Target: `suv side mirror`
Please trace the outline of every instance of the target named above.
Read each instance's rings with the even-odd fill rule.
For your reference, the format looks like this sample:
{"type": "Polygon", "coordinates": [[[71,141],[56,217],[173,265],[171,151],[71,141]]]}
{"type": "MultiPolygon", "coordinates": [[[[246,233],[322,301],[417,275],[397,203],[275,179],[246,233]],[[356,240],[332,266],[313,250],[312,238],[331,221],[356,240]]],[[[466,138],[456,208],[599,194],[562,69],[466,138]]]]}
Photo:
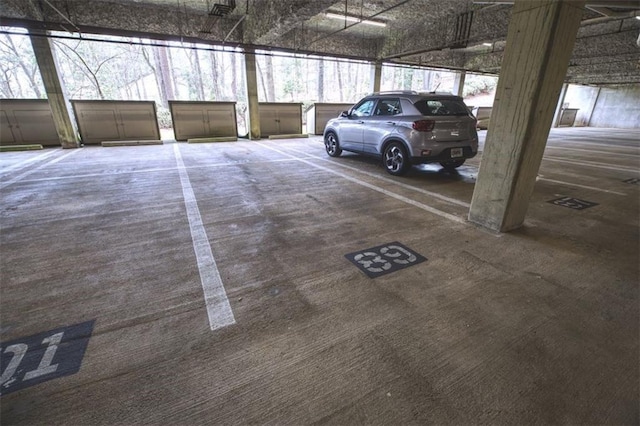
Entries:
{"type": "Polygon", "coordinates": [[[349,116],[349,112],[347,111],[343,111],[340,113],[340,117],[348,118],[349,116]]]}

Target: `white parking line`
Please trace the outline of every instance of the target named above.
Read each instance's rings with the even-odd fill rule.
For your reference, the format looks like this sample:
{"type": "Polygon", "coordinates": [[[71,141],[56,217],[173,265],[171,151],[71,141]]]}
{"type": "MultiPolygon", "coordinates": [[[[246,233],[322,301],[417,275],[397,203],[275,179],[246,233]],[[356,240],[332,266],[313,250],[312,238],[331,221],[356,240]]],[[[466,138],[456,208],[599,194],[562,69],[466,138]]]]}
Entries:
{"type": "Polygon", "coordinates": [[[467,224],[466,219],[454,215],[434,208],[406,197],[392,192],[342,173],[336,171],[326,167],[315,164],[313,162],[298,158],[287,153],[259,142],[255,143],[268,149],[279,153],[288,157],[293,158],[300,162],[304,163],[313,167],[335,175],[373,190],[424,210],[457,223],[463,224],[467,224]]]}
{"type": "Polygon", "coordinates": [[[542,160],[559,162],[571,164],[591,167],[610,170],[623,171],[634,172],[638,172],[639,170],[638,168],[634,168],[622,166],[617,166],[609,165],[605,163],[594,162],[588,161],[578,161],[566,160],[558,158],[545,156],[542,160]]]}
{"type": "Polygon", "coordinates": [[[25,177],[43,168],[56,163],[68,157],[73,154],[77,153],[81,149],[77,148],[60,156],[39,166],[32,169],[28,170],[17,176],[9,180],[4,181],[0,184],[0,188],[4,188],[12,184],[21,180],[25,177]]]}
{"type": "Polygon", "coordinates": [[[628,194],[604,189],[583,185],[577,184],[561,181],[539,177],[539,178],[536,180],[549,182],[556,183],[569,186],[573,186],[590,190],[598,191],[608,193],[624,196],[628,194]]]}
{"type": "Polygon", "coordinates": [[[597,154],[602,154],[612,156],[619,156],[635,158],[640,158],[640,155],[636,154],[630,154],[611,152],[607,151],[595,150],[579,148],[575,148],[555,146],[547,146],[547,148],[571,151],[577,151],[590,153],[597,154]]]}
{"type": "Polygon", "coordinates": [[[174,151],[182,188],[194,249],[196,256],[211,331],[236,323],[224,286],[217,267],[201,217],[196,198],[194,193],[180,152],[179,145],[175,143],[174,151]]]}
{"type": "MultiPolygon", "coordinates": [[[[42,178],[25,180],[23,183],[32,182],[51,181],[60,180],[110,176],[131,174],[140,173],[149,173],[171,171],[175,171],[179,169],[176,167],[164,167],[162,168],[152,168],[135,170],[117,171],[107,171],[103,173],[99,173],[83,174],[63,176],[42,178]]],[[[251,161],[245,160],[220,163],[213,163],[202,165],[184,167],[187,170],[202,168],[208,168],[226,166],[279,162],[288,162],[295,161],[292,159],[274,159],[276,160],[251,161]]]]}
{"type": "MultiPolygon", "coordinates": [[[[357,168],[336,162],[331,162],[331,164],[339,166],[371,177],[377,179],[408,189],[442,200],[449,203],[459,205],[463,207],[469,208],[470,204],[466,202],[445,196],[441,194],[430,191],[410,185],[373,173],[357,169],[357,168]]],[[[331,161],[326,158],[311,155],[295,149],[289,149],[292,151],[307,155],[313,158],[325,161],[331,161]]]]}
{"type": "Polygon", "coordinates": [[[48,157],[60,151],[58,150],[50,150],[34,157],[29,158],[25,160],[12,165],[2,169],[2,173],[7,173],[11,171],[18,170],[32,163],[48,157]]]}

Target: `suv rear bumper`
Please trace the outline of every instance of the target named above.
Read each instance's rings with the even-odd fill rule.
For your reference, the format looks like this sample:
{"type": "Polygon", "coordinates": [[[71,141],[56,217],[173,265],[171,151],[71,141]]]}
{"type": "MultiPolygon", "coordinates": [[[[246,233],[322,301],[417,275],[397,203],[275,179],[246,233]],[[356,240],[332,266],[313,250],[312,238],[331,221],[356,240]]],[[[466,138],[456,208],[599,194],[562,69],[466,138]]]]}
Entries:
{"type": "Polygon", "coordinates": [[[463,155],[460,157],[451,158],[451,148],[444,149],[436,156],[429,156],[411,157],[411,164],[421,164],[438,162],[442,162],[453,161],[472,158],[476,156],[477,152],[472,151],[471,147],[463,147],[463,155]]]}

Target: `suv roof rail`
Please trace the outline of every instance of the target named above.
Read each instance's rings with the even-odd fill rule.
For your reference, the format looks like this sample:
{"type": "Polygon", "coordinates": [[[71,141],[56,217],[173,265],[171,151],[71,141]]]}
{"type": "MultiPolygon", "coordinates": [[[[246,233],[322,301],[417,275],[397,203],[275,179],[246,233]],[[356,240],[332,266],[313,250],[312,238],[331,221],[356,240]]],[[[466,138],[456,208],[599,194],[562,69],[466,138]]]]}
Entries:
{"type": "Polygon", "coordinates": [[[440,91],[424,91],[426,92],[421,92],[418,94],[423,95],[434,95],[432,94],[439,95],[443,95],[456,96],[458,95],[454,95],[452,92],[440,91]]]}
{"type": "Polygon", "coordinates": [[[394,90],[390,91],[384,91],[374,92],[369,95],[378,95],[397,94],[412,95],[416,95],[420,94],[416,91],[412,90],[394,90]]]}

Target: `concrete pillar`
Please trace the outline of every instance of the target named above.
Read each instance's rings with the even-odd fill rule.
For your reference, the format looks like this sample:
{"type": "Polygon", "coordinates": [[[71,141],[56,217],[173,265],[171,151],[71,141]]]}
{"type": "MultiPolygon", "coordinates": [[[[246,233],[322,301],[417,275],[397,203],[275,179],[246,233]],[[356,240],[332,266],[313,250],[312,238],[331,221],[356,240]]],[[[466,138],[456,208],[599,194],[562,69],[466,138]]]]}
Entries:
{"type": "Polygon", "coordinates": [[[566,95],[568,88],[568,83],[564,83],[562,87],[561,91],[555,112],[553,122],[553,127],[559,127],[560,120],[562,115],[563,106],[566,95]]]}
{"type": "Polygon", "coordinates": [[[598,101],[601,91],[601,87],[599,87],[598,86],[596,95],[592,106],[589,113],[589,117],[586,126],[589,127],[591,126],[591,122],[593,114],[597,106],[598,101]]]}
{"type": "Polygon", "coordinates": [[[261,138],[259,104],[258,91],[257,72],[255,51],[250,49],[246,49],[244,57],[245,61],[245,66],[247,90],[247,94],[249,115],[249,138],[252,140],[257,140],[261,138]]]}
{"type": "Polygon", "coordinates": [[[379,61],[374,63],[374,67],[372,69],[372,80],[373,92],[380,92],[381,88],[382,65],[382,62],[379,62],[379,61]]]}
{"type": "Polygon", "coordinates": [[[464,71],[458,71],[460,72],[456,72],[454,83],[453,94],[454,94],[461,97],[463,96],[463,90],[466,76],[466,72],[464,71]]]}
{"type": "Polygon", "coordinates": [[[504,232],[518,228],[523,224],[550,129],[560,90],[566,73],[585,5],[585,0],[560,1],[554,0],[515,0],[491,119],[469,214],[470,221],[495,231],[504,232]]]}
{"type": "Polygon", "coordinates": [[[30,30],[30,39],[39,69],[44,85],[56,129],[62,148],[77,148],[79,145],[78,137],[72,122],[69,104],[66,95],[62,81],[58,73],[56,61],[46,32],[30,30]]]}

